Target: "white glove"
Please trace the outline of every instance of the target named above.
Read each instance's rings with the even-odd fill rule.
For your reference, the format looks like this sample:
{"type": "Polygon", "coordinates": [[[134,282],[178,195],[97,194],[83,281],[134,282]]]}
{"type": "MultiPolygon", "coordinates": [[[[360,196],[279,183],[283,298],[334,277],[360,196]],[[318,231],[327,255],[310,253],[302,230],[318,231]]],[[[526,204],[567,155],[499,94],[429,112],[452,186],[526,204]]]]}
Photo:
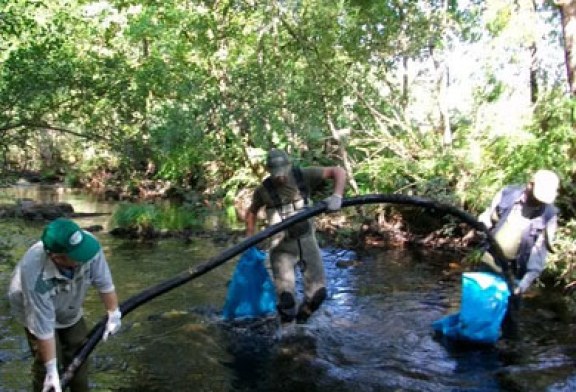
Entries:
{"type": "Polygon", "coordinates": [[[46,371],[46,375],[44,380],[42,392],[48,392],[52,391],[57,392],[62,392],[60,380],[57,367],[57,359],[53,358],[44,364],[46,371]]]}
{"type": "Polygon", "coordinates": [[[325,199],[324,202],[326,202],[328,211],[337,211],[341,209],[342,203],[342,196],[335,194],[333,194],[333,195],[325,199]]]}
{"type": "Polygon", "coordinates": [[[103,336],[103,341],[107,341],[109,335],[113,335],[120,329],[121,325],[121,317],[122,315],[118,307],[112,311],[108,311],[108,318],[103,336]]]}

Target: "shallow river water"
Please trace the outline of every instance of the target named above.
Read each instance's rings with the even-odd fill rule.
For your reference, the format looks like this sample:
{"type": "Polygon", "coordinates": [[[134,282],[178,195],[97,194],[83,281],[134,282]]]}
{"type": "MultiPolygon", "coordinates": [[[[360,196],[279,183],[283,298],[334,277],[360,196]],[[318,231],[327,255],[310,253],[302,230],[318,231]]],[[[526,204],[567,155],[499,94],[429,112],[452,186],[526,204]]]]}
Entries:
{"type": "MultiPolygon", "coordinates": [[[[447,254],[405,250],[374,250],[357,254],[344,250],[324,249],[329,298],[307,324],[279,339],[274,322],[248,325],[223,323],[220,316],[235,259],[137,308],[124,318],[121,332],[96,348],[90,357],[90,382],[94,391],[264,391],[277,392],[300,391],[337,392],[394,391],[576,391],[576,334],[570,320],[563,317],[560,300],[539,294],[526,300],[522,312],[521,339],[488,347],[465,347],[433,337],[431,322],[459,309],[460,279],[445,275],[451,256],[447,254]]],[[[104,230],[96,234],[104,246],[121,301],[216,256],[228,246],[209,238],[197,238],[188,243],[178,240],[164,240],[153,243],[117,239],[108,234],[108,216],[77,219],[81,226],[103,224],[104,230]]],[[[3,294],[0,298],[0,391],[29,391],[31,361],[22,329],[11,317],[3,294]]],[[[111,212],[115,206],[69,192],[61,192],[54,200],[71,202],[77,212],[111,212]]],[[[40,235],[41,224],[28,224],[15,236],[21,252],[40,235]]],[[[96,294],[92,291],[86,303],[85,312],[90,326],[100,320],[104,313],[96,294]]],[[[10,271],[0,269],[0,286],[5,293],[10,271]]]]}

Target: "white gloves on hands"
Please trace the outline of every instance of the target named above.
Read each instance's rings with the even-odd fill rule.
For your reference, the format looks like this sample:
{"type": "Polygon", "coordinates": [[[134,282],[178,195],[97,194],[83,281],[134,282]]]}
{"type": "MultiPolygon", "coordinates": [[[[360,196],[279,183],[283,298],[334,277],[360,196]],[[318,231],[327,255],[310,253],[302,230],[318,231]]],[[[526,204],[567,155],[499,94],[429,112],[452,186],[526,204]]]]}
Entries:
{"type": "Polygon", "coordinates": [[[118,308],[112,311],[108,311],[108,319],[106,324],[104,333],[102,338],[104,342],[108,339],[109,335],[113,335],[120,329],[121,325],[121,318],[122,314],[118,308]]]}
{"type": "Polygon", "coordinates": [[[44,364],[46,371],[46,375],[44,380],[42,392],[48,392],[52,391],[57,392],[62,392],[60,380],[57,367],[57,359],[53,358],[44,364]]]}
{"type": "Polygon", "coordinates": [[[342,203],[342,196],[335,194],[333,194],[333,195],[325,199],[324,202],[326,202],[328,211],[337,211],[341,209],[342,203]]]}

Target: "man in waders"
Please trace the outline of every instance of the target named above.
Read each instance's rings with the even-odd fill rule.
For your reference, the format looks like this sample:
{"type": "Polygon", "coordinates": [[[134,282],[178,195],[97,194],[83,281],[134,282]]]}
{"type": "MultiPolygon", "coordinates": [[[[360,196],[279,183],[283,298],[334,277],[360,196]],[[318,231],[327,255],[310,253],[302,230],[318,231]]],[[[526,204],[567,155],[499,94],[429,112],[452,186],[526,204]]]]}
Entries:
{"type": "MultiPolygon", "coordinates": [[[[517,333],[517,315],[520,305],[520,298],[544,270],[548,253],[552,251],[552,244],[557,226],[557,209],[553,204],[556,197],[559,184],[559,178],[555,173],[549,170],[538,170],[526,185],[516,185],[508,186],[498,192],[493,199],[491,205],[479,216],[479,220],[484,223],[491,232],[502,250],[505,258],[502,262],[507,263],[516,281],[514,292],[509,301],[508,308],[502,327],[504,337],[515,337],[517,333]]],[[[489,250],[483,254],[482,261],[484,269],[501,275],[502,271],[500,264],[496,262],[492,254],[489,250]]]]}
{"type": "MultiPolygon", "coordinates": [[[[324,267],[319,246],[316,240],[313,218],[297,224],[272,237],[270,253],[270,261],[278,300],[277,307],[282,323],[289,323],[295,320],[299,323],[304,323],[320,306],[327,296],[324,267]],[[304,298],[298,307],[295,289],[295,269],[298,264],[301,268],[304,282],[304,298]]],[[[338,211],[341,207],[343,194],[346,182],[346,173],[341,167],[317,167],[301,168],[293,166],[287,154],[283,150],[273,149],[267,155],[266,167],[270,175],[254,192],[251,205],[246,214],[246,236],[254,236],[258,211],[265,207],[268,224],[273,225],[296,213],[307,206],[310,192],[316,190],[328,180],[333,180],[332,195],[325,200],[328,211],[338,211]]]]}
{"type": "MultiPolygon", "coordinates": [[[[41,240],[29,248],[14,270],[8,293],[10,304],[15,317],[24,327],[34,361],[32,366],[34,391],[62,391],[57,364],[62,363],[65,368],[73,359],[76,352],[84,343],[88,334],[87,326],[83,317],[82,306],[90,284],[96,288],[108,314],[108,318],[103,337],[105,342],[109,335],[117,332],[121,324],[121,313],[118,307],[118,301],[110,270],[100,245],[96,238],[90,233],[81,229],[71,220],[60,218],[51,222],[45,227],[41,240]]],[[[88,390],[87,366],[85,362],[77,371],[70,383],[72,392],[88,390]]]]}

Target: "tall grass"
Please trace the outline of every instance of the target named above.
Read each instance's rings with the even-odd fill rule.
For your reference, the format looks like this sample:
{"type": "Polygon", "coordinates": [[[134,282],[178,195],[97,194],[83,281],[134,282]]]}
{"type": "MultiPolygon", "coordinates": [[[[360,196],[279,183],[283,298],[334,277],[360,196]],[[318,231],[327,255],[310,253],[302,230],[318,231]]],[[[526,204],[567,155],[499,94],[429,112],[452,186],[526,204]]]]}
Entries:
{"type": "Polygon", "coordinates": [[[116,227],[125,228],[134,228],[142,230],[150,230],[148,229],[177,231],[197,227],[201,224],[200,214],[196,211],[186,206],[163,205],[144,203],[121,203],[112,216],[111,221],[116,227]]]}

